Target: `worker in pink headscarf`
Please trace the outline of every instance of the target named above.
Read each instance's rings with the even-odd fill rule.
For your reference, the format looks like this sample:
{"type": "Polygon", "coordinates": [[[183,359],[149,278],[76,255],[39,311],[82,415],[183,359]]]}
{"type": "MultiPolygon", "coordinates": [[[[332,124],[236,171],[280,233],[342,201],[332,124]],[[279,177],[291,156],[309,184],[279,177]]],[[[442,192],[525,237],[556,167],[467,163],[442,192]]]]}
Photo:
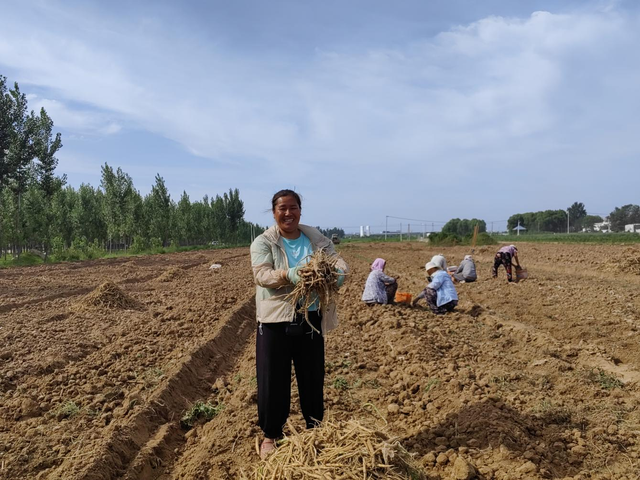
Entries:
{"type": "Polygon", "coordinates": [[[389,276],[384,273],[384,269],[386,265],[386,261],[382,258],[378,258],[371,264],[371,271],[367,279],[362,297],[362,300],[369,305],[378,304],[393,304],[396,292],[398,288],[397,280],[399,276],[394,278],[389,276]]]}

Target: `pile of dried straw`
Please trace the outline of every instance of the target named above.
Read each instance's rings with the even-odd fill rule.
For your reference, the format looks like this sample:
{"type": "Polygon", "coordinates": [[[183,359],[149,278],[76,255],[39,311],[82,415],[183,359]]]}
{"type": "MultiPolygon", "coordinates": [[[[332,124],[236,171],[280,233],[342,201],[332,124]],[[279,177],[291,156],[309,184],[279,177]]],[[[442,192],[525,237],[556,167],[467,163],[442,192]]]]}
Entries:
{"type": "Polygon", "coordinates": [[[108,309],[139,309],[141,305],[139,302],[127,295],[116,285],[113,282],[107,281],[85,296],[81,298],[78,302],[73,305],[73,310],[80,311],[87,309],[103,308],[108,309]]]}
{"type": "Polygon", "coordinates": [[[422,469],[398,442],[390,438],[381,431],[369,428],[354,420],[344,422],[323,422],[319,427],[298,433],[289,426],[293,433],[284,439],[274,453],[269,456],[265,462],[256,467],[251,477],[244,475],[244,479],[252,478],[256,480],[277,479],[297,480],[316,479],[352,479],[423,480],[428,478],[422,469]]]}
{"type": "Polygon", "coordinates": [[[185,271],[178,267],[173,267],[168,269],[161,275],[157,279],[158,281],[163,282],[167,282],[184,277],[185,275],[185,271]]]}

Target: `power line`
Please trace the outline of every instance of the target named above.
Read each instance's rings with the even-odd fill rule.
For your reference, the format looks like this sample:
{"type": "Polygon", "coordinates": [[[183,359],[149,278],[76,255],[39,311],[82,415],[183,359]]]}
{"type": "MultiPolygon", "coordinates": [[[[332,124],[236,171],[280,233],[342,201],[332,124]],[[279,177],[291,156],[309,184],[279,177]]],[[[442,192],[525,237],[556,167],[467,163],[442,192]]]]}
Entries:
{"type": "Polygon", "coordinates": [[[445,224],[448,222],[441,221],[425,220],[421,219],[417,219],[400,217],[392,216],[388,215],[387,217],[390,218],[397,219],[401,220],[414,221],[425,223],[440,223],[445,224]]]}

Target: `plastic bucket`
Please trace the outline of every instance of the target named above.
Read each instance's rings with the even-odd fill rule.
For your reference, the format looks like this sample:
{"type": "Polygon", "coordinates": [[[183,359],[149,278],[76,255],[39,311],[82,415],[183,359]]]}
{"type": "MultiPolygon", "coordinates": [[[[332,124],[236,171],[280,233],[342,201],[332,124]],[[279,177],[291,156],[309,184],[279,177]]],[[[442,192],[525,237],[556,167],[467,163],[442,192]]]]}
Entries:
{"type": "Polygon", "coordinates": [[[412,294],[404,292],[396,292],[394,300],[396,304],[397,303],[410,304],[412,300],[412,294]]]}
{"type": "Polygon", "coordinates": [[[517,283],[524,280],[528,278],[528,271],[524,268],[516,268],[516,273],[515,277],[517,283]]]}

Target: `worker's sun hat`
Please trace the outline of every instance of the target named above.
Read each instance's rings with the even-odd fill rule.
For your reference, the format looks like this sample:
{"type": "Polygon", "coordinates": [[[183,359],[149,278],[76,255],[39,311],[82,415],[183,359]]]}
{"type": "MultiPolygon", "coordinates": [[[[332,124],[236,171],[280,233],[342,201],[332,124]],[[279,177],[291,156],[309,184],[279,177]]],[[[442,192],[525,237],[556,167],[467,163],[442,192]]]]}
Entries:
{"type": "Polygon", "coordinates": [[[427,272],[434,268],[436,269],[440,269],[440,267],[434,263],[433,262],[429,262],[425,264],[425,269],[427,272]]]}

